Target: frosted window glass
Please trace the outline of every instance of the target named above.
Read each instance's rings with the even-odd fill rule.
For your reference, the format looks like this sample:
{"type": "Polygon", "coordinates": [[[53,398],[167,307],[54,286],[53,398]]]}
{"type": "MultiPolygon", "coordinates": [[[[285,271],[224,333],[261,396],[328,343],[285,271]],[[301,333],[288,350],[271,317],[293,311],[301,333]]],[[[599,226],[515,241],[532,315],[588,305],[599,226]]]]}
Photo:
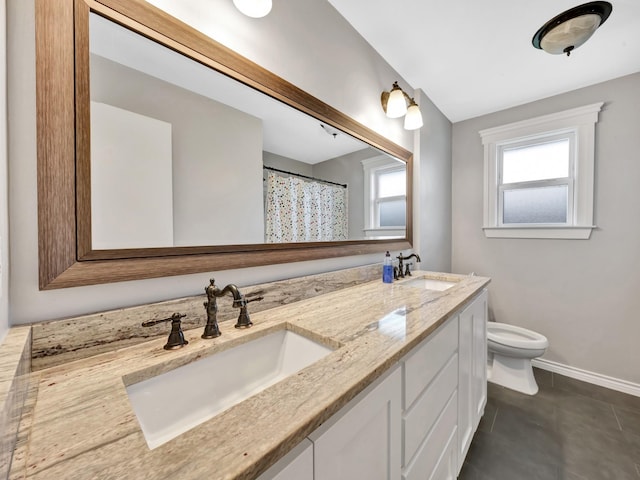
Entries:
{"type": "Polygon", "coordinates": [[[502,160],[502,184],[558,178],[565,178],[569,176],[569,151],[570,143],[568,138],[553,142],[516,148],[504,149],[502,160]]]}
{"type": "Polygon", "coordinates": [[[568,185],[564,185],[510,190],[503,190],[503,224],[567,224],[568,185]]]}
{"type": "Polygon", "coordinates": [[[406,199],[399,199],[397,200],[384,201],[379,204],[379,209],[380,227],[404,227],[406,223],[406,199]]]}
{"type": "Polygon", "coordinates": [[[405,195],[406,191],[406,170],[402,170],[385,173],[380,173],[378,176],[378,197],[381,198],[395,196],[405,195]]]}

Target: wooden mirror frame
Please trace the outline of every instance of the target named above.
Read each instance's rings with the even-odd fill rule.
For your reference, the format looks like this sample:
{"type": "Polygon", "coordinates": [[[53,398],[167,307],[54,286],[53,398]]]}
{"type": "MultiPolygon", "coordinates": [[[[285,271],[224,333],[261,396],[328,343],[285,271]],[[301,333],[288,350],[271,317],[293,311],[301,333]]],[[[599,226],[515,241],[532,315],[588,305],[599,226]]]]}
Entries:
{"type": "Polygon", "coordinates": [[[36,74],[39,259],[39,285],[41,290],[150,278],[371,253],[412,248],[412,153],[406,150],[272,73],[142,0],[36,0],[36,74]],[[404,239],[362,240],[276,244],[259,244],[107,250],[91,249],[89,74],[89,12],[94,12],[141,34],[200,63],[210,67],[345,132],[390,155],[406,162],[407,180],[406,234],[404,239]]]}

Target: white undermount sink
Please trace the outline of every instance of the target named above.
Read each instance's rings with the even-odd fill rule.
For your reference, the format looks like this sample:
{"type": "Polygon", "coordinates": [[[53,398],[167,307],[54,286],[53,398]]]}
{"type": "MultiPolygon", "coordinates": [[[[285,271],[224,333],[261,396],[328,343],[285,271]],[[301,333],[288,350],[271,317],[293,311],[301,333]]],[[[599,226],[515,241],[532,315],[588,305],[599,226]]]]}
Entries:
{"type": "Polygon", "coordinates": [[[423,289],[439,291],[444,291],[456,285],[458,282],[454,282],[424,277],[420,277],[406,281],[400,283],[400,285],[423,289]]]}
{"type": "Polygon", "coordinates": [[[127,387],[128,395],[149,447],[153,449],[204,422],[242,401],[306,367],[329,354],[333,349],[291,331],[283,329],[247,342],[127,387]]]}

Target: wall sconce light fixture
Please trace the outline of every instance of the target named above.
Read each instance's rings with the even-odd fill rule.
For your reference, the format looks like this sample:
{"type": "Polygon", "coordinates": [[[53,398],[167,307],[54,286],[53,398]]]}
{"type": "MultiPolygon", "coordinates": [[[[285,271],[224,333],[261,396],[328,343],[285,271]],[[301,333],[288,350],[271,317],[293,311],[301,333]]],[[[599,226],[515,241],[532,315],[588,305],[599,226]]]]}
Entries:
{"type": "Polygon", "coordinates": [[[235,7],[242,13],[250,17],[255,18],[260,18],[265,16],[271,11],[272,5],[272,0],[233,0],[235,7]]]}
{"type": "Polygon", "coordinates": [[[559,54],[566,53],[568,57],[572,51],[580,46],[590,38],[599,26],[603,24],[612,12],[612,5],[605,1],[594,1],[570,9],[558,15],[543,25],[535,34],[532,41],[534,47],[552,54],[559,54]]]}
{"type": "Polygon", "coordinates": [[[381,99],[382,107],[385,112],[387,117],[392,118],[399,118],[405,115],[404,128],[408,130],[420,129],[423,125],[422,115],[416,101],[401,89],[397,81],[393,83],[391,92],[383,91],[381,95],[381,99]]]}

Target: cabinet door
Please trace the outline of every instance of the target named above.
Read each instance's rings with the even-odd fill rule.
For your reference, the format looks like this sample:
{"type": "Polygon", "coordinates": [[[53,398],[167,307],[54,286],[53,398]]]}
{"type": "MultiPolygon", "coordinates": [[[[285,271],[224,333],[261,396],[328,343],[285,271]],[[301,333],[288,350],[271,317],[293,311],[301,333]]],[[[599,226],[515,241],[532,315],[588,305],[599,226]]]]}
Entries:
{"type": "Polygon", "coordinates": [[[459,377],[458,442],[458,472],[461,468],[474,434],[484,410],[486,402],[486,358],[487,354],[486,333],[487,309],[487,293],[485,289],[459,314],[459,377]]]}
{"type": "Polygon", "coordinates": [[[308,437],[314,442],[314,480],[352,480],[356,479],[379,480],[399,480],[401,473],[401,433],[400,428],[401,406],[401,371],[397,366],[393,372],[361,393],[342,410],[308,437]]]}
{"type": "Polygon", "coordinates": [[[313,480],[313,445],[308,439],[304,439],[299,445],[277,462],[265,472],[259,476],[257,480],[313,480]]]}
{"type": "Polygon", "coordinates": [[[487,398],[487,318],[488,300],[487,290],[483,291],[472,304],[473,312],[473,354],[472,387],[472,398],[474,402],[474,430],[476,429],[484,412],[487,398]]]}
{"type": "Polygon", "coordinates": [[[473,425],[474,410],[475,406],[472,401],[473,347],[472,335],[473,333],[473,310],[470,305],[462,311],[459,316],[459,349],[458,353],[459,363],[458,394],[458,451],[459,465],[461,466],[468,450],[473,434],[473,425]]]}

